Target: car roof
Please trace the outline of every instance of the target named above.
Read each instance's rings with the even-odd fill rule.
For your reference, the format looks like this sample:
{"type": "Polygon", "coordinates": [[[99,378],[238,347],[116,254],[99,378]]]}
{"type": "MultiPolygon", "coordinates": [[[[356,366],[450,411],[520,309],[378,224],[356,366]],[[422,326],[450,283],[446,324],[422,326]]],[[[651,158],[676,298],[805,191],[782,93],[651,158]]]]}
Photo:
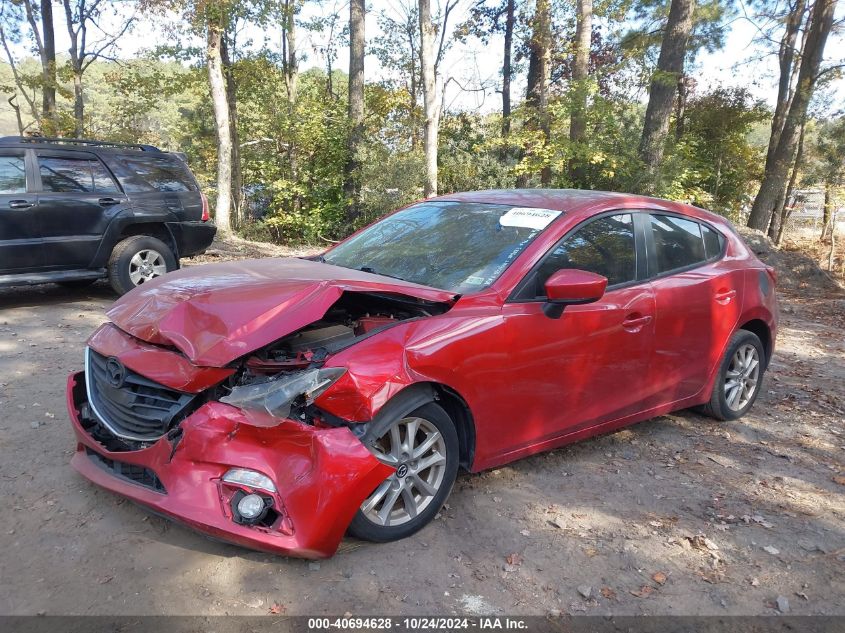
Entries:
{"type": "Polygon", "coordinates": [[[641,207],[645,210],[652,209],[674,211],[706,220],[722,222],[724,218],[706,210],[686,204],[642,195],[614,192],[573,189],[503,189],[453,193],[438,196],[436,200],[484,203],[543,208],[571,213],[583,212],[588,215],[616,208],[632,208],[641,207]]]}

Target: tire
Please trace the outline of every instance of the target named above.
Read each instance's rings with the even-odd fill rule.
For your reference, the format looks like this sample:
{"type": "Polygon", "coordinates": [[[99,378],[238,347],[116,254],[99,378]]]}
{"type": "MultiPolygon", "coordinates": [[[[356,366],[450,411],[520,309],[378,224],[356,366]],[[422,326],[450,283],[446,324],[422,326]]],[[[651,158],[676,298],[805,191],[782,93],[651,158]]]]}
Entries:
{"type": "Polygon", "coordinates": [[[755,333],[745,330],[739,330],[731,337],[719,368],[709,402],[701,407],[702,413],[719,420],[735,420],[741,417],[751,408],[760,392],[767,361],[762,343],[755,333]],[[752,370],[747,368],[753,364],[752,370]],[[747,366],[743,365],[747,359],[747,366]],[[752,393],[746,393],[750,389],[752,393]]]}
{"type": "Polygon", "coordinates": [[[81,279],[77,280],[61,281],[55,283],[61,287],[73,290],[78,290],[86,288],[94,284],[98,279],[81,279]]]}
{"type": "Polygon", "coordinates": [[[154,278],[178,268],[178,261],[169,247],[162,241],[150,236],[139,235],[129,237],[118,243],[113,250],[108,263],[108,277],[112,287],[117,294],[122,295],[136,287],[154,278]]]}
{"type": "Polygon", "coordinates": [[[411,412],[380,423],[376,423],[369,438],[365,436],[364,441],[369,446],[373,441],[380,460],[391,465],[400,464],[396,472],[378,486],[362,504],[349,526],[350,534],[361,539],[377,542],[388,542],[408,537],[423,528],[435,517],[450,493],[456,479],[459,460],[459,442],[454,424],[446,411],[433,402],[418,407],[411,412]],[[390,453],[399,454],[402,450],[393,448],[397,431],[400,445],[407,448],[407,433],[415,427],[413,446],[419,450],[431,440],[432,446],[421,453],[419,459],[395,459],[390,453]],[[437,459],[436,454],[442,457],[445,452],[445,459],[425,468],[419,468],[425,463],[437,459]],[[384,507],[392,500],[391,508],[384,513],[384,507]],[[408,512],[408,503],[412,503],[415,510],[408,512]],[[404,465],[407,475],[399,476],[404,465]],[[440,437],[432,439],[434,430],[440,437]]]}

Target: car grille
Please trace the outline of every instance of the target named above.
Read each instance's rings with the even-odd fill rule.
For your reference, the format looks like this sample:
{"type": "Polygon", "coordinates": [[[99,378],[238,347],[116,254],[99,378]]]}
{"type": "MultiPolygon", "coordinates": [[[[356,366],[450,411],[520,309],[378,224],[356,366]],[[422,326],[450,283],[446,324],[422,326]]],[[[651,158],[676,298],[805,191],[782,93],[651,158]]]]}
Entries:
{"type": "Polygon", "coordinates": [[[139,441],[152,441],[158,439],[168,431],[174,421],[181,419],[196,395],[170,389],[147,379],[121,365],[122,375],[120,380],[114,381],[109,373],[109,359],[89,348],[86,351],[86,377],[89,403],[100,422],[118,437],[139,441]]]}
{"type": "Polygon", "coordinates": [[[105,457],[86,447],[86,455],[96,464],[110,473],[118,477],[132,482],[159,493],[166,494],[166,489],[156,474],[151,470],[145,467],[137,465],[113,460],[105,457]]]}

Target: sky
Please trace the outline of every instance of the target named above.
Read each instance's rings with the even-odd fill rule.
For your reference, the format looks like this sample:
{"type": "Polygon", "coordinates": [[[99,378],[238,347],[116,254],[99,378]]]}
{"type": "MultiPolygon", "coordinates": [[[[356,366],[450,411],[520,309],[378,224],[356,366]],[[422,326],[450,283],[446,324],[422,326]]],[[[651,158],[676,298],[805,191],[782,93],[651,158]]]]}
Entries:
{"type": "MultiPolygon", "coordinates": [[[[754,96],[774,106],[778,75],[777,60],[771,49],[760,43],[758,30],[754,23],[739,15],[726,28],[725,47],[713,53],[702,52],[687,70],[700,87],[747,87],[754,96]]],[[[487,46],[472,38],[465,44],[454,43],[445,56],[441,66],[442,75],[447,79],[443,103],[451,110],[461,109],[488,112],[501,108],[501,97],[496,91],[500,86],[500,68],[502,57],[502,36],[493,35],[487,46]]],[[[172,43],[167,28],[162,28],[161,19],[139,15],[137,26],[120,40],[119,57],[130,58],[156,46],[172,43]]],[[[325,67],[325,59],[321,52],[327,39],[300,29],[298,33],[298,49],[306,58],[300,69],[316,66],[325,67]]],[[[845,80],[839,80],[824,94],[817,99],[817,115],[828,115],[839,113],[845,105],[845,80]]],[[[304,20],[338,11],[344,23],[348,15],[348,2],[344,0],[323,0],[322,4],[307,3],[300,17],[304,20]]],[[[395,12],[397,3],[410,0],[368,0],[367,37],[369,43],[379,32],[375,14],[383,10],[395,12]]],[[[831,36],[826,49],[826,59],[832,62],[845,60],[845,34],[839,33],[831,36]]],[[[252,29],[239,34],[240,41],[252,40],[257,45],[265,38],[277,49],[279,36],[271,29],[266,32],[252,29]]],[[[366,81],[376,81],[387,78],[389,74],[373,56],[368,56],[365,65],[366,81]]],[[[461,0],[450,21],[453,26],[463,21],[473,0],[461,0]]],[[[68,49],[68,36],[58,21],[61,16],[56,12],[57,51],[68,49]]],[[[334,67],[346,70],[348,62],[348,49],[339,46],[334,67]]],[[[524,72],[515,79],[513,86],[514,96],[524,91],[524,72]]],[[[175,30],[180,32],[178,15],[167,18],[175,30]]],[[[115,3],[119,11],[125,11],[129,3],[115,3]]],[[[845,14],[845,6],[840,5],[838,18],[845,14]]],[[[107,20],[103,27],[109,30],[110,26],[107,20]]]]}

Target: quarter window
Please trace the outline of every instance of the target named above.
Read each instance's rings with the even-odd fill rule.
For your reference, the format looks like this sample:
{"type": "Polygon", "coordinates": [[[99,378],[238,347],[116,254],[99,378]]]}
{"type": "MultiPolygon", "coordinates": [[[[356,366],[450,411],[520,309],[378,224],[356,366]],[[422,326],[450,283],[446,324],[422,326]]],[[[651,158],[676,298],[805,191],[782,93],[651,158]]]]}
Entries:
{"type": "Polygon", "coordinates": [[[651,228],[655,246],[658,274],[694,265],[705,261],[705,247],[700,224],[694,221],[666,215],[651,215],[651,228]]]}
{"type": "Polygon", "coordinates": [[[147,156],[140,158],[121,156],[120,161],[129,169],[129,175],[125,178],[121,175],[121,180],[127,192],[147,192],[151,191],[168,192],[182,192],[197,191],[198,187],[188,168],[178,157],[157,157],[147,156]]]}
{"type": "Polygon", "coordinates": [[[549,276],[560,269],[579,269],[599,274],[607,277],[609,286],[630,282],[636,280],[636,253],[632,214],[618,214],[593,220],[575,231],[549,253],[540,266],[536,275],[536,296],[545,296],[544,285],[549,276]]]}
{"type": "Polygon", "coordinates": [[[711,229],[705,225],[701,225],[701,229],[705,246],[705,253],[708,260],[715,259],[721,254],[724,243],[724,237],[713,229],[711,229]]]}
{"type": "Polygon", "coordinates": [[[0,156],[0,194],[7,194],[26,193],[25,162],[23,156],[0,156]]]}
{"type": "Polygon", "coordinates": [[[38,157],[43,192],[105,193],[117,193],[118,189],[111,177],[101,163],[95,159],[81,158],[45,157],[38,157]]]}

